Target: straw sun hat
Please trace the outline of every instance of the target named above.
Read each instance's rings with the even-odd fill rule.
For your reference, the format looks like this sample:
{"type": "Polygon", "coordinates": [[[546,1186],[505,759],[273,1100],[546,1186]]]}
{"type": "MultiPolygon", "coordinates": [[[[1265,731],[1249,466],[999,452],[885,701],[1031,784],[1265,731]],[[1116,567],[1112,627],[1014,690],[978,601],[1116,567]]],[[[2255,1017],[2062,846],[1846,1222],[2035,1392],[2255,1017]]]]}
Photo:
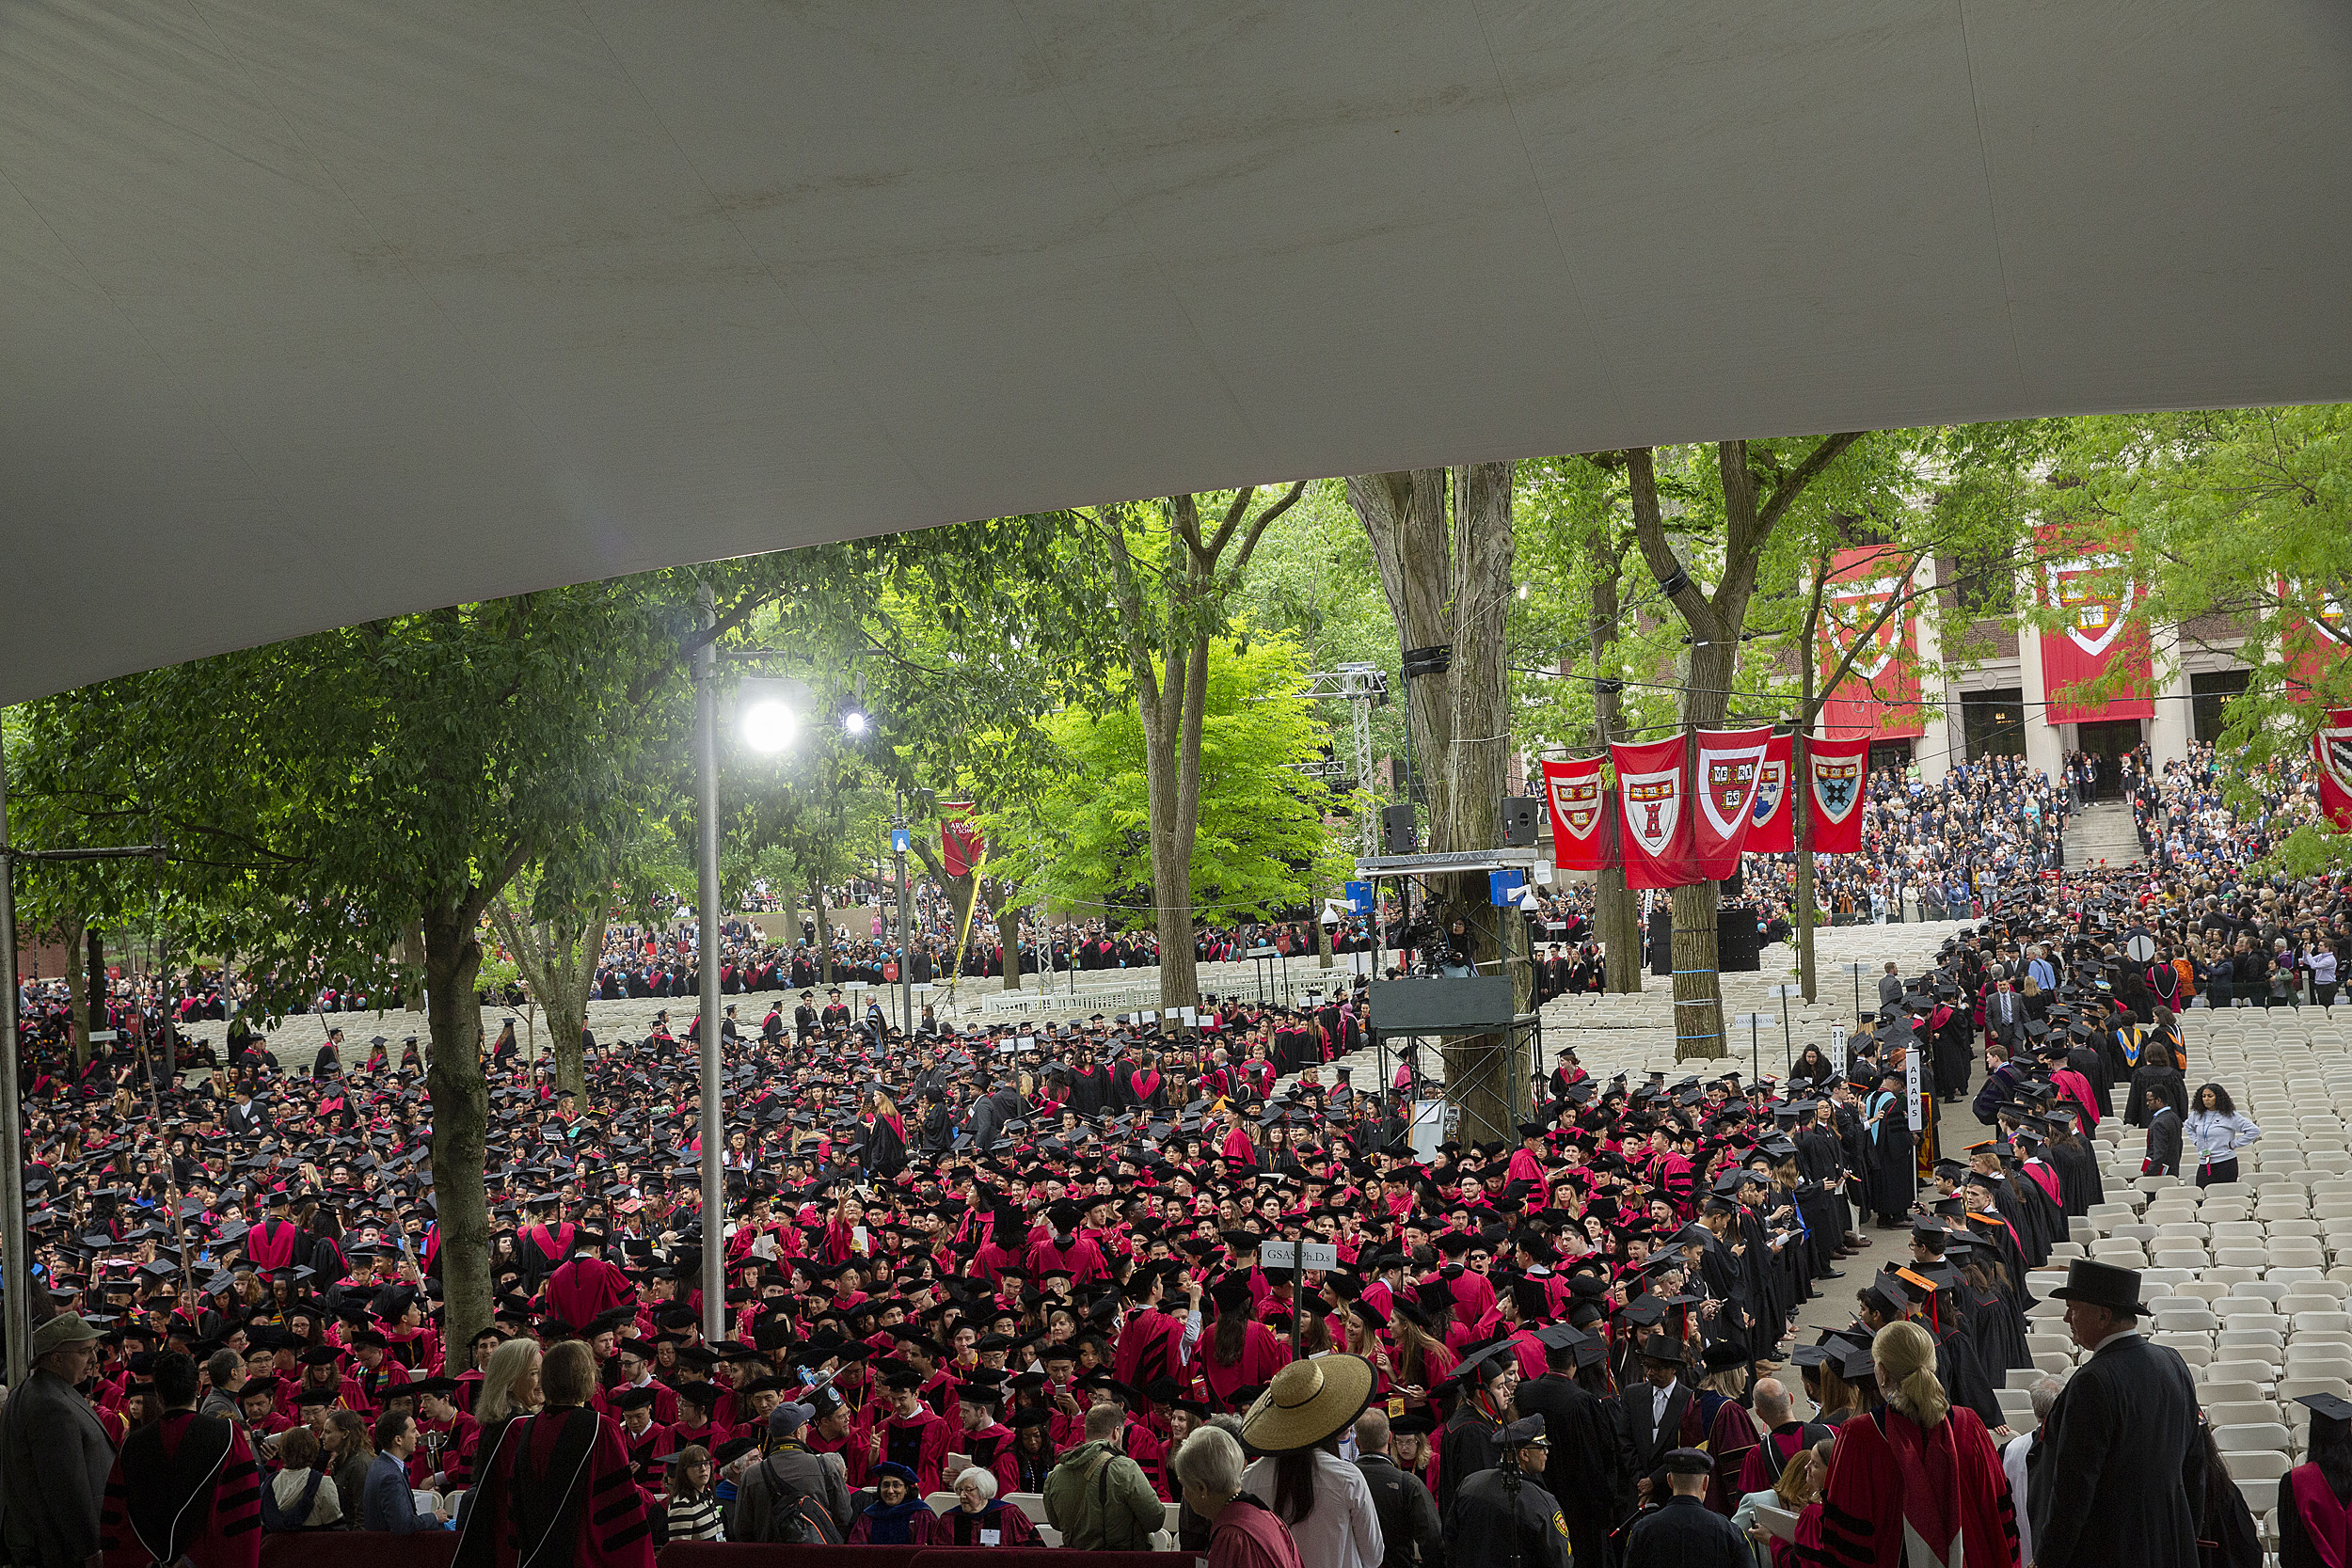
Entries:
{"type": "Polygon", "coordinates": [[[1371,1363],[1359,1356],[1337,1354],[1292,1362],[1280,1370],[1243,1418],[1243,1439],[1251,1449],[1268,1454],[1311,1449],[1348,1427],[1365,1408],[1374,1390],[1375,1377],[1371,1363]]]}

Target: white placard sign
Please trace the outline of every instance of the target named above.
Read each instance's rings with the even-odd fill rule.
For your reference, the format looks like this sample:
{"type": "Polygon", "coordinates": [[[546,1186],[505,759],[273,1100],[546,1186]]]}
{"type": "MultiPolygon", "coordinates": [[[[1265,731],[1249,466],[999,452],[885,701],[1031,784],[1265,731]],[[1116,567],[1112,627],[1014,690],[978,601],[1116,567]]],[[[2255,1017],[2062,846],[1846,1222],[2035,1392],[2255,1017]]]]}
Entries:
{"type": "Polygon", "coordinates": [[[1906,1051],[1906,1099],[1908,1106],[1910,1130],[1915,1133],[1923,1129],[1924,1109],[1921,1093],[1921,1059],[1923,1053],[1921,1043],[1915,1039],[1906,1051]]]}
{"type": "Polygon", "coordinates": [[[1339,1265],[1337,1243],[1326,1243],[1276,1241],[1261,1243],[1260,1259],[1262,1269],[1335,1270],[1339,1265]]]}
{"type": "Polygon", "coordinates": [[[1842,1079],[1847,1069],[1847,1030],[1842,1024],[1832,1024],[1829,1033],[1828,1056],[1833,1069],[1842,1079]]]}

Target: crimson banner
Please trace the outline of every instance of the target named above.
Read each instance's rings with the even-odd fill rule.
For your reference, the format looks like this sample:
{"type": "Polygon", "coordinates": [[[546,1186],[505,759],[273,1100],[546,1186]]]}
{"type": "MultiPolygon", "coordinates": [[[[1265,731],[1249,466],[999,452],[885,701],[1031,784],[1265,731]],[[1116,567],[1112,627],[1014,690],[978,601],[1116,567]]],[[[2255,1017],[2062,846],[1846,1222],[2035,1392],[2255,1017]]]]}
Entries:
{"type": "Polygon", "coordinates": [[[2313,744],[2322,809],[2341,831],[2352,832],[2352,710],[2333,710],[2315,735],[2313,744]]]}
{"type": "Polygon", "coordinates": [[[1774,735],[1768,743],[1761,766],[1745,850],[1759,853],[1789,852],[1794,849],[1794,813],[1789,784],[1793,753],[1793,736],[1774,735]]]}
{"type": "Polygon", "coordinates": [[[1719,880],[1736,872],[1749,833],[1772,729],[1768,725],[1742,730],[1698,730],[1694,769],[1696,812],[1693,816],[1694,864],[1703,878],[1719,880]]]}
{"type": "Polygon", "coordinates": [[[2131,619],[2137,590],[2111,555],[2042,562],[2040,569],[2042,602],[2064,611],[2065,621],[2057,628],[2040,633],[2046,718],[2052,724],[2153,718],[2152,649],[2145,626],[2131,619]],[[2120,671],[2134,686],[2105,702],[2085,702],[2060,694],[2120,671]]]}
{"type": "Polygon", "coordinates": [[[1659,889],[1687,885],[1702,879],[1693,863],[1692,814],[1689,810],[1685,740],[1679,736],[1648,744],[1612,743],[1610,750],[1617,773],[1621,803],[1622,851],[1628,888],[1659,889]]]}
{"type": "Polygon", "coordinates": [[[942,866],[950,878],[960,878],[969,874],[985,860],[985,843],[977,826],[971,819],[975,807],[971,801],[940,801],[938,807],[942,821],[942,866]]]}
{"type": "Polygon", "coordinates": [[[1889,602],[1905,593],[1904,571],[1913,563],[1906,554],[1887,546],[1847,548],[1832,555],[1823,601],[1821,671],[1826,680],[1858,640],[1868,639],[1847,673],[1829,691],[1821,709],[1821,723],[1827,734],[1844,738],[1858,735],[1881,740],[1924,736],[1915,617],[1907,603],[1872,626],[1889,602]]]}
{"type": "Polygon", "coordinates": [[[1811,798],[1809,803],[1809,847],[1815,853],[1852,853],[1861,850],[1862,802],[1864,799],[1870,738],[1867,735],[1847,739],[1809,738],[1806,764],[1811,798]]]}
{"type": "Polygon", "coordinates": [[[1601,777],[1600,758],[1567,762],[1543,761],[1542,768],[1553,834],[1554,864],[1565,870],[1592,871],[1601,869],[1606,863],[1606,836],[1602,830],[1606,802],[1601,777]]]}

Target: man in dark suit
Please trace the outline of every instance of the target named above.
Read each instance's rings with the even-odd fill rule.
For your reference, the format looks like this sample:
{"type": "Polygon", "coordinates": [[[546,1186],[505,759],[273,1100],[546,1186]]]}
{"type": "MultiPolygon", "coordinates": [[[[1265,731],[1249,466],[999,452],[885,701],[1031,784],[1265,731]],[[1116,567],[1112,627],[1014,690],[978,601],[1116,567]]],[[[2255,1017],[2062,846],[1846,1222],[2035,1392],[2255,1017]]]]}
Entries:
{"type": "Polygon", "coordinates": [[[2023,999],[2014,992],[2007,980],[1996,981],[1994,991],[1985,998],[1985,1022],[1990,1037],[2013,1054],[2021,1037],[2020,1031],[2027,1017],[2023,999]]]}
{"type": "Polygon", "coordinates": [[[1370,1489],[1385,1549],[1381,1568],[1444,1568],[1448,1560],[1436,1504],[1419,1476],[1402,1470],[1391,1456],[1391,1426],[1385,1410],[1374,1408],[1359,1416],[1354,1429],[1359,1454],[1357,1465],[1370,1489]]]}
{"type": "MultiPolygon", "coordinates": [[[[1691,1387],[1679,1378],[1687,1354],[1682,1343],[1663,1332],[1654,1332],[1642,1343],[1639,1353],[1644,1380],[1626,1388],[1618,1397],[1630,1445],[1634,1478],[1654,1480],[1666,1454],[1679,1448],[1698,1448],[1708,1437],[1691,1387]]],[[[1653,1500],[1661,1489],[1652,1486],[1653,1500]]]]}
{"type": "Polygon", "coordinates": [[[2142,1313],[2138,1273],[2085,1259],[2071,1261],[2067,1285],[2050,1293],[2068,1302],[2064,1319],[2076,1343],[2091,1353],[2060,1392],[2037,1448],[2029,1488],[2029,1513],[2038,1568],[2197,1568],[2206,1475],[2194,1381],[2178,1353],[2142,1338],[2136,1323],[2142,1313]]]}
{"type": "Polygon", "coordinates": [[[1545,1352],[1546,1370],[1540,1377],[1519,1383],[1514,1397],[1519,1415],[1542,1417],[1549,1449],[1542,1482],[1562,1512],[1580,1560],[1588,1563],[1606,1562],[1610,1533],[1626,1513],[1631,1486],[1631,1449],[1616,1410],[1573,1380],[1578,1344],[1590,1337],[1567,1325],[1552,1324],[1535,1331],[1545,1352]]]}

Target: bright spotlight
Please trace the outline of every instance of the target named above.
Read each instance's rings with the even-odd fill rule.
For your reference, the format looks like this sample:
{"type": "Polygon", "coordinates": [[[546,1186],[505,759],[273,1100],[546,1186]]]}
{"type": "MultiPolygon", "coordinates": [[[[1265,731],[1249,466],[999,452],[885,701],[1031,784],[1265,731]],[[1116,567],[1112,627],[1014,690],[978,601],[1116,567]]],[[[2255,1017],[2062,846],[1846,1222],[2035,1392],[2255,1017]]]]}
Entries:
{"type": "Polygon", "coordinates": [[[742,739],[752,750],[765,753],[780,752],[791,744],[797,726],[797,717],[789,706],[780,700],[765,699],[745,706],[739,716],[739,730],[742,739]]]}
{"type": "Polygon", "coordinates": [[[845,732],[853,736],[865,735],[868,724],[867,717],[864,713],[853,709],[844,715],[842,721],[845,732]]]}

